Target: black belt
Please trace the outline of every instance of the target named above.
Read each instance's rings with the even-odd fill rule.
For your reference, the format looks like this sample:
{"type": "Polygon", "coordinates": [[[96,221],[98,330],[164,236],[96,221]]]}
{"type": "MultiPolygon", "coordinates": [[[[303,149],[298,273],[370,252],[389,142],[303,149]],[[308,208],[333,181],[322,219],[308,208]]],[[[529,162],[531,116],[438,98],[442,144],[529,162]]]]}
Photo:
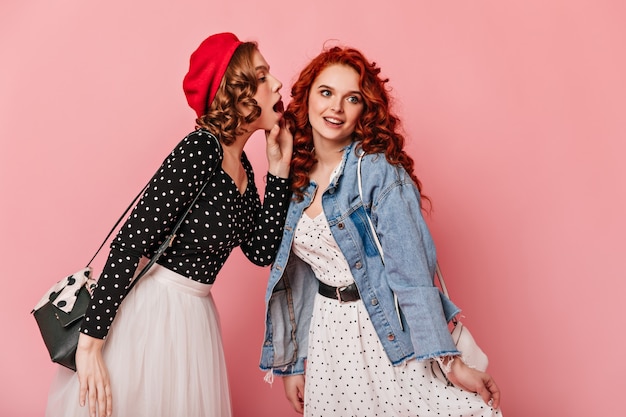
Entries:
{"type": "Polygon", "coordinates": [[[319,288],[318,290],[319,294],[325,297],[338,300],[341,302],[346,302],[355,301],[361,298],[357,287],[355,283],[349,285],[344,287],[336,287],[330,286],[320,281],[319,282],[319,288]]]}

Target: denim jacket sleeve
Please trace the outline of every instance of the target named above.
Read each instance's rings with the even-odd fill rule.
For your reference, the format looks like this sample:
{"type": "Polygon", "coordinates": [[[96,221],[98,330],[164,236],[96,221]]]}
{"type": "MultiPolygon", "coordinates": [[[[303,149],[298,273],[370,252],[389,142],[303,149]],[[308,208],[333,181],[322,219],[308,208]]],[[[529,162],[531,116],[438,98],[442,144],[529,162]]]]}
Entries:
{"type": "Polygon", "coordinates": [[[317,291],[317,281],[311,268],[291,252],[291,246],[297,222],[311,198],[311,193],[308,193],[305,201],[297,203],[292,201],[289,208],[281,242],[275,261],[272,266],[265,297],[266,305],[266,316],[265,337],[261,357],[260,368],[265,371],[270,371],[280,376],[304,373],[308,344],[308,333],[313,307],[314,298],[317,291]]]}
{"type": "Polygon", "coordinates": [[[435,246],[422,214],[420,195],[418,189],[404,169],[389,165],[382,155],[367,155],[363,162],[362,173],[377,172],[376,179],[364,173],[363,180],[364,201],[369,210],[384,252],[384,269],[389,287],[397,297],[402,316],[410,330],[411,338],[416,358],[420,360],[442,356],[459,354],[451,337],[447,324],[460,310],[448,300],[433,283],[436,258],[435,246]],[[368,164],[387,165],[387,168],[370,169],[368,164]]]}

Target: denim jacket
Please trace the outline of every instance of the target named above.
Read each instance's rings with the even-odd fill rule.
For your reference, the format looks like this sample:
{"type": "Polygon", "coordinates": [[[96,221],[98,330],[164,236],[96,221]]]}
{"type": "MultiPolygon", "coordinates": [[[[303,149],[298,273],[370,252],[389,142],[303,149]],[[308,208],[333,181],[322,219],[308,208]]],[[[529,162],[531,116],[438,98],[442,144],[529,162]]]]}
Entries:
{"type": "MultiPolygon", "coordinates": [[[[372,323],[391,363],[396,366],[410,359],[424,360],[443,356],[460,354],[452,340],[447,324],[460,310],[434,286],[433,281],[436,260],[435,247],[420,208],[420,195],[413,181],[403,168],[389,164],[383,154],[364,155],[362,163],[363,202],[359,195],[357,177],[357,151],[354,143],[345,148],[339,171],[322,195],[322,206],[332,234],[346,259],[372,323]],[[367,218],[369,213],[383,248],[384,264],[377,249],[367,218]]],[[[303,374],[307,354],[309,329],[318,282],[311,268],[291,251],[295,228],[304,211],[312,201],[317,185],[312,182],[305,191],[303,202],[292,200],[288,211],[281,244],[271,270],[265,297],[266,307],[266,325],[260,368],[278,375],[303,374]]]]}

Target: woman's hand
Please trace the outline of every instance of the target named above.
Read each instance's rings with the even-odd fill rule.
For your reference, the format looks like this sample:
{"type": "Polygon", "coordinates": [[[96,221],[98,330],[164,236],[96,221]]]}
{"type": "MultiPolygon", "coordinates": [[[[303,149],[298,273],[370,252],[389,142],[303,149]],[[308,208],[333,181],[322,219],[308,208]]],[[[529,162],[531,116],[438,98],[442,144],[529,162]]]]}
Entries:
{"type": "Polygon", "coordinates": [[[275,176],[287,179],[289,175],[290,165],[293,149],[293,137],[287,125],[286,127],[281,119],[281,125],[275,125],[270,131],[266,131],[266,151],[268,162],[268,172],[275,176]]]}
{"type": "Polygon", "coordinates": [[[90,417],[96,417],[96,409],[101,417],[109,417],[112,413],[112,397],[110,383],[108,373],[102,355],[102,348],[105,341],[80,333],[76,356],[76,360],[77,372],[80,384],[79,397],[79,403],[82,408],[88,400],[89,413],[90,417]]]}
{"type": "Polygon", "coordinates": [[[453,360],[450,372],[447,375],[448,379],[455,385],[467,391],[478,393],[486,403],[488,405],[495,409],[499,408],[500,404],[500,391],[493,378],[488,374],[469,367],[458,357],[453,360]]]}
{"type": "Polygon", "coordinates": [[[293,406],[296,412],[303,414],[304,406],[304,395],[305,375],[292,375],[290,376],[283,376],[283,381],[285,392],[286,397],[293,406]]]}

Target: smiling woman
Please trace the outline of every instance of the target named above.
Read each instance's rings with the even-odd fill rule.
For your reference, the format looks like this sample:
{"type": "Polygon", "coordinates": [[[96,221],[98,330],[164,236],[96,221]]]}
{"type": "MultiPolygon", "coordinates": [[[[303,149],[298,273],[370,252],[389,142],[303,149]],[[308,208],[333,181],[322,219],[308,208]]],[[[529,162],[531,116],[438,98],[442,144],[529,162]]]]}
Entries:
{"type": "Polygon", "coordinates": [[[239,246],[250,261],[261,266],[271,265],[277,251],[287,207],[289,166],[292,152],[291,135],[281,127],[280,81],[271,75],[268,65],[255,43],[241,41],[230,32],[208,37],[191,56],[189,70],[182,83],[188,103],[198,116],[196,130],[185,137],[166,158],[138,203],[112,243],[108,261],[99,279],[83,323],[76,356],[77,373],[60,368],[51,388],[46,415],[51,417],[66,416],[124,416],[173,415],[222,417],[231,415],[230,397],[219,323],[211,293],[212,284],[233,249],[239,246]],[[266,130],[268,170],[265,198],[261,204],[251,165],[242,149],[256,130],[266,130]],[[180,216],[192,204],[191,209],[170,246],[130,292],[129,286],[144,260],[152,257],[180,216]]]}
{"type": "MultiPolygon", "coordinates": [[[[322,190],[327,188],[332,173],[342,159],[342,149],[353,141],[353,133],[365,106],[359,86],[359,75],[352,67],[343,65],[330,65],[321,71],[311,87],[308,100],[308,121],[311,127],[312,142],[317,158],[317,162],[309,173],[309,180],[315,182],[322,190]]],[[[305,212],[312,217],[316,216],[322,211],[321,198],[317,195],[305,212]]]]}
{"type": "Polygon", "coordinates": [[[341,149],[352,141],[352,135],[356,124],[363,110],[363,99],[359,87],[358,73],[352,67],[341,65],[333,65],[324,69],[314,81],[309,98],[309,122],[312,126],[313,142],[316,149],[323,149],[329,147],[341,149]]]}
{"type": "Polygon", "coordinates": [[[434,243],[420,209],[423,201],[420,184],[413,172],[413,161],[404,151],[404,138],[398,129],[399,121],[390,108],[384,79],[379,77],[380,69],[356,49],[335,47],[322,53],[306,66],[292,88],[292,101],[284,114],[293,126],[295,151],[292,168],[294,198],[291,202],[280,248],[269,279],[266,295],[266,334],[262,351],[261,369],[283,377],[286,397],[296,410],[308,417],[353,416],[445,415],[459,417],[500,417],[500,391],[492,376],[465,364],[450,335],[447,324],[460,310],[433,283],[436,258],[434,243]],[[386,257],[374,250],[373,237],[364,226],[369,215],[373,220],[372,232],[379,236],[386,257]],[[357,171],[361,158],[363,162],[363,190],[361,195],[357,171]],[[440,366],[448,378],[438,378],[432,369],[440,366]]]}

